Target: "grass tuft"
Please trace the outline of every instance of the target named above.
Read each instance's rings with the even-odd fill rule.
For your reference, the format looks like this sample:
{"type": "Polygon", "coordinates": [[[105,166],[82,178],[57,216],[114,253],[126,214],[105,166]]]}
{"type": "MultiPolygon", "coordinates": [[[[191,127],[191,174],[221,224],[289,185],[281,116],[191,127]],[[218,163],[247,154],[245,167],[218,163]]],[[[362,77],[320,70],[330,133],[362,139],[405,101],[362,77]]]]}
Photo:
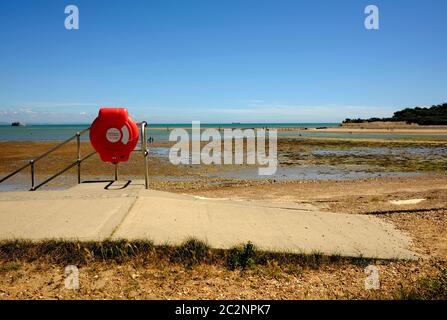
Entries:
{"type": "Polygon", "coordinates": [[[193,238],[189,238],[182,243],[179,247],[175,248],[172,259],[172,261],[177,262],[184,263],[187,267],[191,267],[200,263],[206,262],[211,255],[211,249],[207,243],[197,239],[193,238]]]}

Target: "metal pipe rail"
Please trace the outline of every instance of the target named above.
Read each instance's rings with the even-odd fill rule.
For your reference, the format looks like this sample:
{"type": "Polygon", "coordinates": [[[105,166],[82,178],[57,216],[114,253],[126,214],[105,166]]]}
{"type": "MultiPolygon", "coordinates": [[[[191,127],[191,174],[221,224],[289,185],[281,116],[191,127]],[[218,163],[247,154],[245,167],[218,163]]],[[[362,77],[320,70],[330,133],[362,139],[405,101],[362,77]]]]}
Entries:
{"type": "MultiPolygon", "coordinates": [[[[72,163],[68,166],[57,173],[53,175],[49,178],[45,180],[36,186],[31,189],[30,191],[34,191],[53,180],[54,179],[67,171],[77,165],[78,165],[78,168],[80,168],[80,163],[86,160],[95,154],[96,154],[96,151],[93,151],[85,157],[72,163]]],[[[81,183],[80,178],[80,171],[78,171],[78,184],[81,183]]]]}
{"type": "Polygon", "coordinates": [[[145,189],[149,189],[148,167],[148,157],[149,153],[147,145],[146,130],[147,123],[148,122],[144,121],[140,123],[141,133],[141,149],[144,162],[144,167],[145,173],[144,171],[145,181],[145,189]]]}
{"type": "Polygon", "coordinates": [[[11,178],[25,169],[31,166],[31,186],[30,191],[34,191],[68,170],[77,165],[78,167],[78,183],[82,182],[81,181],[81,163],[91,157],[91,156],[97,152],[93,152],[87,156],[81,159],[80,144],[80,139],[81,135],[89,131],[91,128],[86,128],[68,139],[57,145],[41,155],[31,160],[25,165],[4,177],[0,180],[0,184],[7,180],[11,178]],[[36,167],[35,169],[36,162],[46,157],[53,152],[75,139],[77,140],[77,160],[66,168],[52,176],[36,186],[36,167]]]}
{"type": "MultiPolygon", "coordinates": [[[[90,127],[77,133],[73,136],[52,148],[43,154],[31,160],[26,164],[8,175],[0,179],[0,184],[14,176],[29,167],[31,168],[31,186],[30,191],[34,191],[46,184],[67,171],[76,166],[77,166],[77,176],[78,184],[81,184],[81,163],[88,159],[97,153],[95,150],[84,157],[81,156],[81,149],[80,136],[89,131],[90,127]],[[53,152],[70,142],[76,138],[77,148],[77,160],[42,182],[36,185],[36,168],[35,166],[36,162],[44,158],[53,152]]],[[[144,159],[145,181],[145,186],[148,190],[148,162],[147,158],[149,153],[147,147],[146,131],[147,121],[140,122],[141,134],[141,149],[133,151],[141,151],[144,159]]],[[[115,167],[115,180],[118,180],[118,169],[116,164],[115,167]]]]}

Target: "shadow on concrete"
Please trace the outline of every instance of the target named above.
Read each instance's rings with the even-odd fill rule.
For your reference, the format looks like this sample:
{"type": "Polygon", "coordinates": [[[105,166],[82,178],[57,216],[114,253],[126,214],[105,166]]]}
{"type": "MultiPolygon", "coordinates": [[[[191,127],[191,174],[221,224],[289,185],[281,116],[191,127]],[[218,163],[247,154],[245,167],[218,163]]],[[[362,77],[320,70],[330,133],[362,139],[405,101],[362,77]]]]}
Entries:
{"type": "Polygon", "coordinates": [[[126,188],[130,185],[131,181],[132,180],[127,180],[123,185],[123,181],[112,181],[103,188],[106,190],[121,190],[126,188]]]}
{"type": "Polygon", "coordinates": [[[83,181],[82,184],[91,184],[100,183],[102,184],[107,183],[107,184],[104,188],[104,190],[121,190],[127,188],[132,182],[132,180],[121,181],[109,180],[93,180],[89,181],[83,181]]]}

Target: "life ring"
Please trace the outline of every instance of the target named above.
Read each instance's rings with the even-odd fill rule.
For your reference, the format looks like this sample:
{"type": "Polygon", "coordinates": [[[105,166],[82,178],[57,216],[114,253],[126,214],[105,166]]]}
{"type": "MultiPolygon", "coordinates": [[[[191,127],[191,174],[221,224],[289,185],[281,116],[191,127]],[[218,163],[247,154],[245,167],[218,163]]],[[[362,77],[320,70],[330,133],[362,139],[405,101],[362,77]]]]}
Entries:
{"type": "Polygon", "coordinates": [[[92,124],[90,130],[90,141],[93,147],[99,154],[102,161],[114,163],[125,162],[129,160],[130,153],[134,150],[138,142],[139,136],[139,131],[137,125],[128,114],[127,108],[101,108],[97,117],[92,124]]]}

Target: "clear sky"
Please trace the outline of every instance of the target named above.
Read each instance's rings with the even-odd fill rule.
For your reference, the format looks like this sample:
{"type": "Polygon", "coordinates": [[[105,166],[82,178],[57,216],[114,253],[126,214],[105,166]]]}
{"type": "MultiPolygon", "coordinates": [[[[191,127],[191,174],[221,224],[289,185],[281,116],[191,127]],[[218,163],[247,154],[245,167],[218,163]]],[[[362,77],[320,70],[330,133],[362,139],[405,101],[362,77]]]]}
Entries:
{"type": "Polygon", "coordinates": [[[0,122],[18,121],[33,122],[89,122],[96,116],[98,106],[126,106],[135,118],[152,122],[182,123],[197,120],[204,122],[336,122],[348,117],[391,116],[394,111],[404,107],[425,106],[447,102],[447,1],[443,0],[328,0],[324,1],[274,0],[133,0],[129,1],[81,0],[1,0],[0,5],[0,122]],[[378,5],[380,12],[380,30],[366,30],[364,9],[369,4],[378,5]],[[70,4],[76,4],[80,11],[79,30],[66,30],[64,8],[70,4]]]}

